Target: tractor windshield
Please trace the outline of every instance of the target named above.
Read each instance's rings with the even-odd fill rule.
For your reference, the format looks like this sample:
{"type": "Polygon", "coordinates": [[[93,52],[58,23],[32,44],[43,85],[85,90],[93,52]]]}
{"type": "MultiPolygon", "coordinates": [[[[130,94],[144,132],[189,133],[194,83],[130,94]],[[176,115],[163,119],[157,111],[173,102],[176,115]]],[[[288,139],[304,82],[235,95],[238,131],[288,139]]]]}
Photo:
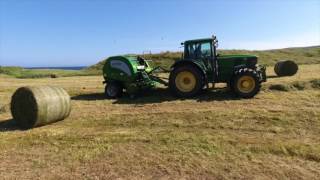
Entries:
{"type": "Polygon", "coordinates": [[[186,52],[185,53],[185,58],[188,59],[201,59],[205,58],[212,57],[211,43],[209,42],[198,42],[200,43],[195,43],[187,44],[185,48],[186,52]]]}

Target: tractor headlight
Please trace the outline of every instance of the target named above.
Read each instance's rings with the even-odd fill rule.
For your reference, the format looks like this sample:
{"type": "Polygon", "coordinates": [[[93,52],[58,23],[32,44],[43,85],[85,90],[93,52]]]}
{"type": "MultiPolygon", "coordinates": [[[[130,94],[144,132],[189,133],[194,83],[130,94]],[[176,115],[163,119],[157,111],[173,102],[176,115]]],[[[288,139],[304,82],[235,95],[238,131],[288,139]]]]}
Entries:
{"type": "Polygon", "coordinates": [[[143,65],[139,65],[141,66],[137,66],[137,70],[144,70],[145,68],[145,66],[143,65]]]}

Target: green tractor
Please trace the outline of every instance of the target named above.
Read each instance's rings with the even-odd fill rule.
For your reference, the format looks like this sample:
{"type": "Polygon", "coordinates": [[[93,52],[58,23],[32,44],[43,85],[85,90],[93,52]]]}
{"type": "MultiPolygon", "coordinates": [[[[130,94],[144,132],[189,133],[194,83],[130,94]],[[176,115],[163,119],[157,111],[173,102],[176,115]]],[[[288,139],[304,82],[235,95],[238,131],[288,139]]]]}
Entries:
{"type": "Polygon", "coordinates": [[[230,89],[242,98],[250,98],[256,95],[260,91],[261,83],[266,81],[266,70],[265,66],[257,65],[257,57],[252,55],[219,55],[217,52],[218,41],[215,35],[211,38],[191,40],[183,42],[184,48],[184,52],[182,60],[177,61],[171,68],[169,80],[169,87],[174,94],[179,97],[191,97],[197,94],[205,87],[209,87],[209,83],[227,83],[230,89]]]}
{"type": "Polygon", "coordinates": [[[260,91],[261,83],[266,81],[266,67],[257,64],[257,57],[252,55],[219,55],[217,52],[218,39],[214,35],[212,38],[191,40],[186,41],[181,45],[184,45],[184,51],[182,59],[177,61],[171,66],[169,78],[169,82],[167,82],[152,73],[161,67],[152,68],[148,61],[138,56],[117,56],[108,58],[104,66],[103,71],[106,84],[105,93],[107,97],[114,98],[120,96],[125,89],[131,95],[143,89],[155,87],[157,83],[168,85],[172,93],[177,96],[183,98],[193,97],[199,93],[202,89],[209,88],[209,84],[221,83],[227,83],[231,90],[240,97],[245,98],[250,98],[254,96],[260,91]]]}

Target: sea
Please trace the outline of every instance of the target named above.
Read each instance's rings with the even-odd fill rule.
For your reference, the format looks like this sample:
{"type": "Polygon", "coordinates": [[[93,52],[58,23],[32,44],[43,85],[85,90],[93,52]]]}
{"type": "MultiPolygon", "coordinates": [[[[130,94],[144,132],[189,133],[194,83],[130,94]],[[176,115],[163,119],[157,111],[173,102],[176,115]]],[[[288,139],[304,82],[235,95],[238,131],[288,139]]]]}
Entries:
{"type": "Polygon", "coordinates": [[[23,67],[26,69],[54,69],[69,70],[80,70],[85,68],[88,66],[72,66],[68,67],[23,67]]]}

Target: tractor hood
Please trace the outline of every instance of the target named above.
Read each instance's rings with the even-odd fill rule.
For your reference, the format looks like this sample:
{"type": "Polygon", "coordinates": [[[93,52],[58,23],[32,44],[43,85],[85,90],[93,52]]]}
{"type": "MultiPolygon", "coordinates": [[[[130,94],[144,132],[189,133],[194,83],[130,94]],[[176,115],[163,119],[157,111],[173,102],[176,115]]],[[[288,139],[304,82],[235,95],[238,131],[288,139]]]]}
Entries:
{"type": "Polygon", "coordinates": [[[234,61],[234,64],[237,65],[244,64],[250,67],[255,66],[257,63],[258,57],[253,55],[218,55],[217,58],[220,61],[234,61]]]}

